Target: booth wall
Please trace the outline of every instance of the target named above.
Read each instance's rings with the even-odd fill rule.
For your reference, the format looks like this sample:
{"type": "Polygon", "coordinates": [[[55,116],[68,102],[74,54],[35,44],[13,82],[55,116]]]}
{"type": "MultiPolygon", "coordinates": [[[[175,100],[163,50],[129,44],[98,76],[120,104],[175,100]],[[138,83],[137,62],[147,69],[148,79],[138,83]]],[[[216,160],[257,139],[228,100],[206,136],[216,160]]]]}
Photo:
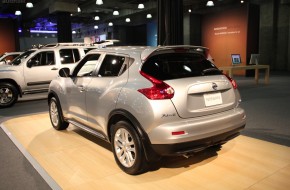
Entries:
{"type": "Polygon", "coordinates": [[[202,45],[210,49],[210,53],[218,67],[224,66],[228,66],[232,65],[231,54],[241,54],[242,65],[246,65],[247,32],[247,7],[240,7],[238,8],[232,9],[222,12],[204,15],[202,19],[202,45]]]}
{"type": "Polygon", "coordinates": [[[17,45],[18,39],[16,39],[17,37],[15,34],[15,24],[14,20],[10,19],[0,19],[0,54],[7,52],[10,52],[17,51],[17,45]]]}

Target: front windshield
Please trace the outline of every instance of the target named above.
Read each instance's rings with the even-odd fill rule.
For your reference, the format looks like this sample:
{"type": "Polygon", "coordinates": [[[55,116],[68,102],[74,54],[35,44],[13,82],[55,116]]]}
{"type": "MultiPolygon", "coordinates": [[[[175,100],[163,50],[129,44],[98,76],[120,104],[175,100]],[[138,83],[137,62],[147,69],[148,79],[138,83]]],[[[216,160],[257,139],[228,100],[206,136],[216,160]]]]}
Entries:
{"type": "Polygon", "coordinates": [[[29,50],[25,52],[16,57],[10,64],[13,65],[19,65],[21,62],[21,60],[27,58],[30,54],[34,52],[36,50],[29,50]]]}
{"type": "Polygon", "coordinates": [[[0,62],[2,60],[2,56],[4,56],[4,54],[0,54],[0,62]]]}

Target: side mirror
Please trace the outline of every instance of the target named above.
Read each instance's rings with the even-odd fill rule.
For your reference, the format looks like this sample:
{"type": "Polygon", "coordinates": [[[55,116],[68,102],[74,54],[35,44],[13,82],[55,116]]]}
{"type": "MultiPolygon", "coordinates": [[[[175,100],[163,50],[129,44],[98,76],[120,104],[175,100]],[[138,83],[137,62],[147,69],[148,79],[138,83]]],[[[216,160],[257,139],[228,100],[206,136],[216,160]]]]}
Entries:
{"type": "Polygon", "coordinates": [[[37,66],[39,63],[40,62],[36,60],[32,60],[32,59],[27,62],[27,67],[30,68],[34,66],[37,66]]]}
{"type": "Polygon", "coordinates": [[[70,69],[68,68],[63,68],[59,70],[59,76],[61,77],[65,77],[65,78],[70,76],[70,69]]]}

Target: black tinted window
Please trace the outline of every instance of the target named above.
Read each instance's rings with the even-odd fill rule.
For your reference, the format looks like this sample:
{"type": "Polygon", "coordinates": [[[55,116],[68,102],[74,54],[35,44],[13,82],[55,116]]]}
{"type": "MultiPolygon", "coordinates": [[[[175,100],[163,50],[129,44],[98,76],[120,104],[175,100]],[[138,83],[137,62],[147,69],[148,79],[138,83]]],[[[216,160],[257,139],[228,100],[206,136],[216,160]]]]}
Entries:
{"type": "Polygon", "coordinates": [[[81,60],[79,64],[77,66],[75,70],[73,75],[77,75],[78,77],[87,76],[92,76],[93,73],[95,69],[97,64],[98,64],[98,60],[100,56],[100,54],[89,54],[81,60]]]}
{"type": "Polygon", "coordinates": [[[92,50],[97,49],[95,48],[84,48],[84,50],[85,54],[92,50]]]}
{"type": "Polygon", "coordinates": [[[37,54],[28,61],[28,63],[29,63],[31,67],[40,66],[55,65],[55,61],[54,52],[52,51],[48,51],[50,52],[42,52],[37,54]]]}
{"type": "Polygon", "coordinates": [[[79,59],[80,61],[80,57],[78,49],[60,49],[60,51],[61,63],[64,64],[74,63],[78,61],[79,59]]]}
{"type": "Polygon", "coordinates": [[[125,60],[125,57],[121,56],[110,55],[106,55],[106,56],[103,61],[101,67],[99,71],[98,76],[117,76],[122,72],[119,72],[125,68],[123,67],[122,67],[125,60]]]}
{"type": "Polygon", "coordinates": [[[170,53],[166,54],[162,54],[156,55],[150,58],[144,63],[142,67],[142,71],[157,79],[162,80],[166,80],[182,78],[209,75],[216,75],[221,73],[216,67],[216,66],[209,61],[205,59],[204,55],[197,53],[170,53]]]}
{"type": "Polygon", "coordinates": [[[20,55],[14,59],[11,63],[13,65],[19,65],[21,62],[21,60],[27,58],[30,54],[34,52],[36,50],[29,50],[25,52],[20,55]]]}

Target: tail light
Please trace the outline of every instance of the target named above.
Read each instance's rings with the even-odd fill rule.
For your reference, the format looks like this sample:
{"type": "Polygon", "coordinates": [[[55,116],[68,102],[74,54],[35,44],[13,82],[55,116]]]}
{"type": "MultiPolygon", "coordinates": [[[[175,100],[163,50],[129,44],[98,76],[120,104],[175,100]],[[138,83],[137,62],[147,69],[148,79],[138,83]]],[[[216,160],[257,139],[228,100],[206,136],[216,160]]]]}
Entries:
{"type": "Polygon", "coordinates": [[[236,81],[230,77],[228,75],[224,74],[229,80],[231,83],[234,89],[238,89],[236,88],[238,87],[236,81]]]}
{"type": "Polygon", "coordinates": [[[149,88],[139,89],[138,91],[144,95],[149,99],[156,100],[165,99],[169,99],[173,98],[174,94],[174,89],[164,82],[157,79],[141,71],[140,70],[140,74],[150,81],[151,83],[152,81],[153,86],[149,88]]]}

